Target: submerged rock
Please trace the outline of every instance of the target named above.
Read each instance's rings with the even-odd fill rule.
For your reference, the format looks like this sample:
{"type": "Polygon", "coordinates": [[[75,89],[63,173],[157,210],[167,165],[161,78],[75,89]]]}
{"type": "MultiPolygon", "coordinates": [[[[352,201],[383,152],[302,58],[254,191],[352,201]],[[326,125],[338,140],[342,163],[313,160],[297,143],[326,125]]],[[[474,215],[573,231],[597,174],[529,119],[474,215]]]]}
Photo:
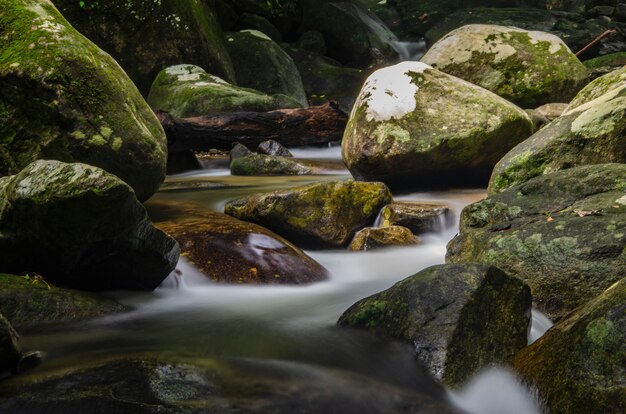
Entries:
{"type": "Polygon", "coordinates": [[[16,0],[5,3],[0,18],[0,159],[0,175],[15,174],[37,159],[56,159],[68,162],[76,161],[97,166],[119,177],[132,187],[140,200],[145,200],[157,190],[165,176],[167,149],[165,135],[159,122],[128,77],[113,59],[71,27],[49,0],[16,0]]]}
{"type": "Polygon", "coordinates": [[[17,328],[36,326],[56,322],[67,322],[98,317],[109,314],[127,311],[128,308],[111,299],[96,294],[61,288],[51,285],[43,279],[34,275],[23,277],[14,275],[0,274],[0,313],[4,314],[17,328]]]}
{"type": "Polygon", "coordinates": [[[179,247],[175,241],[152,226],[144,208],[137,200],[131,188],[116,177],[98,168],[82,164],[68,164],[57,161],[38,161],[31,164],[17,175],[0,180],[0,258],[2,271],[17,274],[27,272],[40,274],[47,280],[66,287],[97,291],[122,289],[133,290],[153,290],[173,269],[179,256],[179,247]]]}
{"type": "MultiPolygon", "coordinates": [[[[616,162],[621,163],[626,162],[626,90],[626,80],[619,87],[612,89],[599,97],[583,104],[585,98],[575,99],[571,109],[507,153],[495,166],[489,184],[489,192],[496,193],[540,175],[578,166],[616,162]]],[[[584,95],[590,99],[603,87],[597,86],[588,91],[583,90],[584,95]]]]}
{"type": "Polygon", "coordinates": [[[225,36],[227,49],[234,64],[238,85],[261,91],[270,94],[284,94],[297,102],[303,107],[307,107],[308,103],[300,75],[296,66],[290,56],[277,44],[264,34],[253,30],[247,30],[235,33],[229,33],[225,36]]]}
{"type": "Polygon", "coordinates": [[[201,116],[216,112],[233,112],[244,111],[261,112],[284,108],[298,108],[301,104],[285,95],[279,94],[271,96],[255,90],[232,85],[217,77],[207,73],[201,67],[190,65],[176,65],[162,70],[153,82],[147,101],[154,110],[164,110],[176,117],[183,118],[201,116]]]}
{"type": "Polygon", "coordinates": [[[524,111],[491,92],[418,62],[404,62],[377,71],[369,77],[361,92],[350,117],[342,142],[342,156],[349,170],[359,180],[380,180],[393,188],[422,188],[485,185],[493,167],[505,153],[532,133],[532,122],[524,111]]]}
{"type": "Polygon", "coordinates": [[[283,236],[299,245],[315,247],[345,247],[357,231],[373,222],[381,207],[391,202],[392,196],[385,184],[373,182],[357,182],[345,181],[320,183],[261,194],[256,194],[228,202],[225,207],[225,213],[240,219],[255,222],[283,236]]]}
{"type": "Polygon", "coordinates": [[[439,265],[428,268],[398,283],[389,289],[359,301],[347,310],[338,321],[338,325],[367,329],[384,338],[401,340],[412,344],[418,359],[424,363],[435,378],[450,386],[460,385],[481,369],[491,364],[508,363],[518,351],[526,345],[530,318],[531,298],[529,289],[524,283],[494,267],[475,264],[458,265],[439,265]]]}
{"type": "Polygon", "coordinates": [[[22,356],[22,352],[19,343],[19,337],[17,333],[6,318],[0,313],[0,375],[5,371],[16,371],[22,356]]]}
{"type": "Polygon", "coordinates": [[[546,103],[555,102],[568,102],[588,81],[586,68],[569,49],[561,39],[549,33],[536,31],[528,31],[510,27],[474,24],[461,27],[451,32],[432,46],[422,58],[421,61],[437,69],[465,80],[489,90],[504,98],[525,108],[533,108],[546,103]]]}
{"type": "Polygon", "coordinates": [[[383,207],[380,213],[380,219],[379,226],[386,227],[395,225],[405,227],[409,229],[415,234],[420,234],[432,232],[440,232],[453,224],[454,216],[448,206],[440,204],[435,204],[422,202],[402,201],[397,201],[383,207]]]}
{"type": "Polygon", "coordinates": [[[526,281],[531,288],[536,306],[552,320],[557,320],[573,309],[583,304],[621,278],[626,270],[624,251],[626,244],[626,164],[604,164],[579,167],[537,177],[465,208],[461,215],[460,234],[448,244],[447,262],[481,262],[499,267],[505,271],[526,281]]]}
{"type": "Polygon", "coordinates": [[[281,237],[258,225],[238,220],[229,216],[207,210],[198,205],[160,202],[150,202],[147,207],[156,212],[155,225],[172,236],[179,242],[183,256],[190,261],[204,274],[213,281],[227,283],[266,284],[302,284],[325,280],[327,276],[327,270],[299,249],[281,237]],[[157,215],[159,210],[168,211],[170,216],[173,212],[181,218],[171,219],[157,215]]]}
{"type": "Polygon", "coordinates": [[[626,279],[621,279],[603,293],[571,313],[564,319],[553,327],[540,339],[517,354],[514,361],[514,367],[530,387],[537,392],[545,408],[553,413],[579,413],[615,414],[622,413],[626,404],[626,376],[624,362],[626,351],[626,279]]]}
{"type": "Polygon", "coordinates": [[[144,96],[148,95],[151,83],[162,69],[172,65],[187,63],[197,65],[230,82],[235,81],[234,69],[224,44],[221,30],[212,7],[207,2],[196,0],[108,0],[104,3],[95,1],[52,0],[70,23],[91,40],[114,57],[129,75],[144,96]]]}
{"type": "Polygon", "coordinates": [[[365,228],[356,233],[348,249],[354,251],[365,251],[388,246],[402,246],[419,244],[419,239],[416,238],[410,229],[400,226],[389,226],[381,228],[365,228]]]}
{"type": "Polygon", "coordinates": [[[231,162],[230,167],[232,175],[249,176],[269,176],[292,175],[304,175],[309,173],[311,169],[289,157],[265,155],[263,154],[253,154],[235,158],[231,162]]]}
{"type": "Polygon", "coordinates": [[[342,414],[346,413],[379,414],[451,414],[459,412],[448,403],[444,391],[430,381],[424,381],[425,389],[414,390],[377,380],[367,376],[291,361],[251,358],[232,358],[224,360],[213,358],[181,358],[163,354],[150,353],[144,354],[116,355],[98,359],[90,358],[90,362],[68,368],[39,370],[0,383],[0,411],[16,414],[30,414],[53,410],[65,413],[83,413],[200,414],[205,413],[274,414],[315,413],[342,414]]]}

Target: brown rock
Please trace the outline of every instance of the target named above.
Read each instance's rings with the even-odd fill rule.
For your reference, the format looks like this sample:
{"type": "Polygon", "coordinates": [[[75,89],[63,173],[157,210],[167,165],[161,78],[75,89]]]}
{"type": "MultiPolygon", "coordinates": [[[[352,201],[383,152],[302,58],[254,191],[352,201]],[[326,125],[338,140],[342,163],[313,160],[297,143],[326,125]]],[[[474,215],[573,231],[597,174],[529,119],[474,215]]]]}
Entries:
{"type": "Polygon", "coordinates": [[[420,243],[419,239],[415,237],[411,230],[405,227],[392,225],[394,226],[378,228],[366,228],[356,233],[354,238],[349,246],[349,250],[356,251],[364,251],[387,246],[415,245],[420,243]]]}

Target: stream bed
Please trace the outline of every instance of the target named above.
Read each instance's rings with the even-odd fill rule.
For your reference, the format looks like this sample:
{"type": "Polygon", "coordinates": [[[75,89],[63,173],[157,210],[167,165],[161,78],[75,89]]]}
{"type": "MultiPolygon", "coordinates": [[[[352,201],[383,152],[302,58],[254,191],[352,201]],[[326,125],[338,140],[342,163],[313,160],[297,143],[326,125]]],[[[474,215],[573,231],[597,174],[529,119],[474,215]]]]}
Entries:
{"type": "MultiPolygon", "coordinates": [[[[453,190],[444,192],[416,193],[395,195],[396,200],[438,201],[449,205],[454,211],[455,222],[439,233],[422,235],[423,244],[417,246],[389,248],[367,252],[351,252],[344,250],[306,251],[329,270],[330,278],[324,282],[302,286],[260,286],[216,284],[207,279],[182,257],[176,274],[172,274],[153,294],[114,294],[117,300],[132,307],[132,311],[91,321],[26,333],[21,337],[26,348],[45,350],[46,365],[61,367],[113,354],[166,350],[171,353],[223,359],[254,361],[256,371],[283,369],[289,372],[294,382],[313,387],[317,392],[332,395],[338,407],[355,407],[368,403],[373,412],[385,412],[387,393],[379,395],[364,382],[371,381],[391,388],[419,393],[450,401],[463,412],[478,414],[539,414],[535,400],[507,369],[495,367],[479,374],[457,391],[444,390],[433,382],[415,361],[409,345],[381,342],[364,333],[335,327],[338,317],[356,301],[387,288],[426,267],[444,262],[447,242],[457,233],[459,214],[463,207],[484,197],[484,190],[453,190]]],[[[168,177],[164,186],[154,199],[194,201],[220,213],[227,201],[244,195],[325,180],[342,180],[350,177],[340,162],[339,148],[295,150],[295,156],[325,162],[329,167],[324,175],[291,177],[232,177],[224,160],[208,161],[205,170],[168,177]]],[[[535,312],[529,340],[534,340],[549,328],[551,322],[535,312]]],[[[337,408],[334,412],[351,413],[355,408],[337,408]]]]}

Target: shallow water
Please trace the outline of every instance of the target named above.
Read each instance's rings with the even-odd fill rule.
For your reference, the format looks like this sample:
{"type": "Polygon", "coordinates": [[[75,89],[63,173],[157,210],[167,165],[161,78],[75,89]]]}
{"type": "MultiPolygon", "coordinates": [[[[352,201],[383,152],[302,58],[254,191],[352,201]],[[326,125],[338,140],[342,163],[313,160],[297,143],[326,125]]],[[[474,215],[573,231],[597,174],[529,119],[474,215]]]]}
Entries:
{"type": "MultiPolygon", "coordinates": [[[[393,248],[369,252],[348,252],[344,250],[316,251],[307,252],[330,271],[329,281],[305,286],[258,286],[224,285],[210,282],[182,258],[178,266],[181,275],[172,274],[153,294],[116,294],[119,300],[134,307],[133,311],[96,320],[24,335],[26,347],[45,350],[48,363],[63,365],[104,355],[151,350],[161,350],[205,357],[241,358],[285,364],[297,372],[322,372],[329,388],[340,378],[333,374],[337,371],[355,373],[399,388],[438,393],[413,360],[410,347],[402,344],[386,344],[359,332],[335,327],[336,321],[345,310],[358,300],[387,288],[426,267],[444,262],[446,243],[457,233],[457,221],[441,233],[424,235],[420,246],[393,248]]],[[[197,202],[219,212],[227,201],[243,195],[324,180],[349,178],[348,171],[340,170],[327,175],[294,177],[231,177],[217,160],[212,169],[170,177],[155,199],[197,202]]],[[[458,391],[448,394],[451,401],[467,412],[476,414],[507,413],[533,414],[539,412],[533,399],[511,374],[499,369],[492,369],[479,375],[458,391]]],[[[482,190],[452,191],[396,195],[396,199],[443,202],[453,209],[456,221],[462,207],[485,196],[482,190]]],[[[339,161],[339,151],[335,148],[293,151],[299,158],[339,161]]],[[[530,338],[534,340],[550,326],[538,313],[530,338]]]]}

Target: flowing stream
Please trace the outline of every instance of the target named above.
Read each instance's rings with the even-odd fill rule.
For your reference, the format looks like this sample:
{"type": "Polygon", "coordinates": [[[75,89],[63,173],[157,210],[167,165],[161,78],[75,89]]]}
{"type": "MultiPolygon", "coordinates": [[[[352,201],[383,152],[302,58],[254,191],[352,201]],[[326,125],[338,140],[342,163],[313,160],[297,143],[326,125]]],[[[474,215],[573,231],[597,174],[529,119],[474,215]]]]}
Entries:
{"type": "MultiPolygon", "coordinates": [[[[167,350],[221,358],[233,357],[287,364],[307,381],[306,371],[323,372],[329,391],[338,386],[336,371],[355,373],[395,387],[413,389],[420,386],[423,392],[439,392],[414,364],[410,347],[399,344],[385,344],[356,331],[336,328],[335,324],[342,312],[360,299],[385,289],[426,267],[444,262],[446,244],[456,233],[458,226],[456,222],[439,233],[423,235],[423,244],[413,247],[391,248],[369,252],[350,252],[343,250],[311,251],[306,252],[330,271],[329,281],[305,286],[251,286],[214,284],[200,274],[183,258],[177,266],[182,275],[172,275],[152,294],[116,294],[117,299],[133,307],[133,311],[88,322],[23,334],[24,344],[29,348],[45,350],[47,363],[68,364],[72,360],[110,354],[149,350],[167,350]]],[[[322,160],[329,165],[327,175],[292,177],[232,177],[223,161],[208,161],[206,170],[170,177],[155,198],[198,202],[219,212],[227,201],[243,195],[323,180],[347,179],[350,175],[341,165],[338,147],[324,149],[295,150],[296,157],[322,160]]],[[[531,395],[505,369],[493,368],[478,375],[461,389],[443,395],[464,411],[477,414],[540,413],[531,395]]],[[[396,195],[396,199],[439,201],[453,207],[456,221],[463,206],[485,197],[483,189],[396,195]]],[[[537,313],[530,340],[537,339],[551,324],[537,313]]],[[[343,391],[358,393],[358,387],[351,391],[342,382],[343,391]]]]}

